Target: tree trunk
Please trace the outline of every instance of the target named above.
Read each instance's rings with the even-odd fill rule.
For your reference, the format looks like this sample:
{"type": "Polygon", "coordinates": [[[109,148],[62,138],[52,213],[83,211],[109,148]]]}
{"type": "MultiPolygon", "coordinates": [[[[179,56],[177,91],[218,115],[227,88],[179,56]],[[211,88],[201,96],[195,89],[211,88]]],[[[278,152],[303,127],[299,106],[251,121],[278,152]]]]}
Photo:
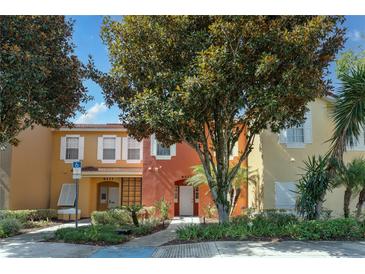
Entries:
{"type": "Polygon", "coordinates": [[[321,213],[322,213],[322,209],[326,193],[323,193],[316,205],[315,208],[315,212],[313,217],[317,220],[320,219],[321,213]]]}
{"type": "Polygon", "coordinates": [[[225,206],[223,203],[217,202],[216,205],[217,205],[217,209],[218,213],[219,221],[220,224],[225,223],[229,221],[229,207],[225,206]]]}
{"type": "Polygon", "coordinates": [[[359,219],[361,215],[362,211],[362,208],[365,201],[365,187],[360,191],[359,196],[358,202],[356,206],[356,218],[359,219]]]}
{"type": "Polygon", "coordinates": [[[350,201],[352,194],[352,189],[348,187],[347,187],[344,194],[344,217],[347,218],[348,218],[350,214],[350,210],[349,207],[350,201]]]}

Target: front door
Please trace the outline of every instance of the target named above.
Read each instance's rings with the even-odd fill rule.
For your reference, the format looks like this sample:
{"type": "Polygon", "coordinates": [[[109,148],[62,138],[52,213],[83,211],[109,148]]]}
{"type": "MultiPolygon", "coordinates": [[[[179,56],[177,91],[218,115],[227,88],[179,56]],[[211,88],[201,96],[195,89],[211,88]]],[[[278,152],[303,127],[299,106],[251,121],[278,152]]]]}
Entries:
{"type": "Polygon", "coordinates": [[[193,214],[193,207],[194,203],[193,198],[193,187],[191,186],[180,186],[179,189],[179,204],[180,215],[185,216],[192,216],[193,214]]]}
{"type": "Polygon", "coordinates": [[[117,207],[119,203],[119,198],[118,200],[119,194],[119,188],[117,187],[109,187],[108,192],[108,208],[113,208],[117,207]]]}

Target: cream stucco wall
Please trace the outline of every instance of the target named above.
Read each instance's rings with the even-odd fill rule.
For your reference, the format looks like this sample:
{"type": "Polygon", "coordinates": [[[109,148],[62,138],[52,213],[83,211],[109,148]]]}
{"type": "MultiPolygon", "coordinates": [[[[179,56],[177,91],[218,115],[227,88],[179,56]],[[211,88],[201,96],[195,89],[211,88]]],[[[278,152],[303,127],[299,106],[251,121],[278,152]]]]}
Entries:
{"type": "Polygon", "coordinates": [[[18,146],[12,148],[12,158],[10,182],[10,209],[25,209],[48,208],[50,203],[51,162],[52,148],[52,137],[51,130],[47,128],[39,126],[36,126],[32,129],[28,129],[19,134],[18,138],[20,142],[18,146]]]}
{"type": "MultiPolygon", "coordinates": [[[[333,125],[329,116],[329,102],[323,99],[316,99],[315,102],[310,103],[310,107],[312,114],[312,144],[305,144],[305,148],[287,148],[285,144],[279,144],[279,135],[266,130],[260,136],[260,142],[255,143],[254,152],[258,150],[257,146],[261,143],[262,149],[262,161],[255,156],[249,165],[253,168],[263,169],[264,197],[264,208],[275,208],[275,182],[297,182],[301,174],[304,160],[313,155],[323,155],[329,150],[329,143],[325,142],[330,138],[333,125]]],[[[335,215],[342,215],[344,188],[338,188],[327,195],[324,206],[329,209],[333,210],[335,215]]],[[[344,157],[346,162],[356,157],[365,156],[365,152],[358,152],[352,151],[346,153],[344,157]]],[[[351,204],[351,210],[354,210],[357,198],[355,195],[351,204]]]]}
{"type": "Polygon", "coordinates": [[[249,180],[248,189],[248,207],[258,209],[262,209],[263,205],[263,179],[264,165],[263,160],[262,145],[260,135],[256,135],[254,141],[253,145],[253,149],[249,155],[248,160],[248,167],[249,175],[254,180],[249,180]]]}

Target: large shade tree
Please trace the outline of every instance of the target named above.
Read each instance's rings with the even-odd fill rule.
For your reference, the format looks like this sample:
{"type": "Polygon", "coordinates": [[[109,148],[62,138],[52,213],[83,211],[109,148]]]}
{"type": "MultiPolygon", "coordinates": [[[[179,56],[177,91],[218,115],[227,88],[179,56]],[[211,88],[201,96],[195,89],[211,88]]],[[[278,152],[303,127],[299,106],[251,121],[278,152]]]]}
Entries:
{"type": "Polygon", "coordinates": [[[166,145],[178,142],[185,142],[195,149],[203,166],[212,197],[217,207],[220,222],[227,222],[233,202],[230,194],[233,188],[232,181],[252,149],[255,135],[268,128],[275,132],[285,127],[297,125],[303,122],[307,103],[326,93],[330,87],[330,83],[324,80],[329,62],[333,60],[336,53],[343,45],[343,18],[336,16],[125,16],[121,22],[113,21],[109,18],[105,19],[102,29],[102,36],[109,49],[112,70],[107,74],[94,70],[93,76],[102,86],[109,104],[117,103],[122,110],[121,119],[132,135],[139,139],[155,134],[156,138],[166,145]],[[233,164],[229,161],[234,145],[243,134],[247,142],[239,154],[239,159],[233,164]]]}
{"type": "Polygon", "coordinates": [[[80,104],[89,99],[82,81],[86,75],[85,69],[74,53],[74,46],[72,42],[72,22],[63,16],[0,16],[0,148],[8,144],[16,145],[18,141],[17,136],[21,131],[36,124],[51,127],[57,127],[70,124],[68,118],[75,116],[77,111],[84,111],[80,104]]]}

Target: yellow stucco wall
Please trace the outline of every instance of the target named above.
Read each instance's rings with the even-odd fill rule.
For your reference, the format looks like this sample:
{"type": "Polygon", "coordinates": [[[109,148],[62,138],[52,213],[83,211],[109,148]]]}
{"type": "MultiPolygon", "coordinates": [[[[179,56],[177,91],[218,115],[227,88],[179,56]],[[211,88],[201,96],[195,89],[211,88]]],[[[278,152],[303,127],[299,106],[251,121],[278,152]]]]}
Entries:
{"type": "Polygon", "coordinates": [[[10,209],[25,209],[48,208],[50,200],[51,161],[52,149],[52,134],[50,129],[41,126],[37,126],[32,129],[28,129],[19,134],[18,139],[19,137],[20,142],[18,146],[12,148],[12,156],[10,192],[10,209]]]}
{"type": "MultiPolygon", "coordinates": [[[[285,144],[279,144],[279,135],[266,130],[260,136],[260,141],[256,146],[261,142],[262,148],[262,157],[263,161],[256,157],[251,157],[253,160],[248,164],[254,168],[259,168],[263,169],[264,196],[264,208],[275,208],[275,182],[295,182],[300,178],[299,174],[304,173],[301,169],[304,160],[313,155],[323,155],[329,150],[329,143],[325,142],[330,138],[333,126],[329,116],[328,103],[325,99],[318,99],[310,104],[312,116],[312,144],[305,144],[305,148],[287,148],[285,144]]],[[[333,210],[335,215],[342,215],[344,188],[338,188],[327,195],[324,206],[329,209],[333,210]]],[[[365,152],[358,152],[353,151],[345,153],[345,163],[356,157],[364,156],[365,152]]],[[[354,210],[357,199],[356,195],[351,205],[351,210],[354,210]]]]}
{"type": "MultiPolygon", "coordinates": [[[[142,167],[142,162],[137,164],[128,163],[124,160],[119,160],[111,164],[103,163],[99,160],[97,160],[97,138],[103,135],[115,135],[118,137],[127,137],[127,131],[79,131],[73,130],[71,131],[53,131],[53,144],[52,167],[51,198],[51,207],[57,208],[57,204],[62,185],[65,183],[73,183],[72,174],[72,164],[66,163],[62,160],[60,158],[61,137],[68,135],[79,135],[84,138],[84,155],[83,166],[106,167],[116,167],[120,168],[127,167],[142,167]]],[[[104,177],[96,178],[89,178],[85,177],[80,180],[79,193],[79,203],[82,217],[89,217],[92,211],[96,211],[97,201],[97,184],[104,181],[104,177]]],[[[120,182],[120,178],[112,178],[116,182],[120,182]]]]}

